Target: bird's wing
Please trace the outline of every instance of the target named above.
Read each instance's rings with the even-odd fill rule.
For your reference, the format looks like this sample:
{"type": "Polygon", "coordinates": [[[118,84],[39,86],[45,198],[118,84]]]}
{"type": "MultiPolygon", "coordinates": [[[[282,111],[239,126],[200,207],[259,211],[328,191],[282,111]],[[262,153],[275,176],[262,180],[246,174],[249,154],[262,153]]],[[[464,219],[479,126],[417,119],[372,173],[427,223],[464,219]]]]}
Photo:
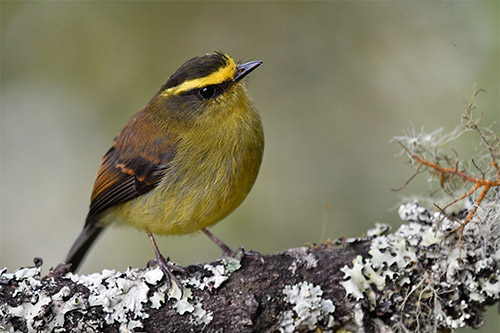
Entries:
{"type": "Polygon", "coordinates": [[[97,216],[109,208],[137,197],[151,190],[158,185],[175,154],[176,141],[165,129],[160,127],[154,120],[149,118],[144,109],[129,121],[127,125],[114,140],[113,146],[103,157],[92,191],[90,208],[85,224],[95,223],[97,216]]]}

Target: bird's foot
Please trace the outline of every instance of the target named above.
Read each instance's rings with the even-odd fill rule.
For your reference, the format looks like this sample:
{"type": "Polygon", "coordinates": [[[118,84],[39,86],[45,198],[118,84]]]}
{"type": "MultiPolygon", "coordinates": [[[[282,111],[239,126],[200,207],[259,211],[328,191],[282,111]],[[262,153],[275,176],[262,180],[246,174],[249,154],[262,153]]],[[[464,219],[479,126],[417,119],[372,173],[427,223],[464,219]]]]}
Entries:
{"type": "Polygon", "coordinates": [[[61,263],[55,267],[51,268],[47,276],[49,277],[58,278],[59,278],[65,275],[66,273],[71,272],[71,264],[61,263]]]}
{"type": "Polygon", "coordinates": [[[172,280],[176,284],[180,291],[180,300],[183,296],[183,287],[179,280],[175,276],[173,272],[174,271],[182,273],[187,273],[184,269],[170,262],[167,258],[167,261],[160,252],[155,241],[154,237],[150,231],[146,231],[151,242],[155,252],[156,258],[148,263],[148,268],[152,262],[155,262],[166,276],[167,290],[171,290],[170,289],[172,285],[172,280]]]}
{"type": "Polygon", "coordinates": [[[242,255],[242,257],[246,257],[260,260],[263,265],[264,263],[264,259],[262,255],[258,252],[254,250],[246,251],[241,246],[235,251],[230,248],[223,242],[209,231],[205,228],[201,230],[215,243],[221,248],[222,252],[222,256],[235,257],[242,255]]]}
{"type": "Polygon", "coordinates": [[[260,261],[264,265],[265,261],[262,255],[257,251],[253,250],[245,251],[245,249],[241,246],[235,250],[231,250],[231,249],[227,247],[228,252],[223,250],[222,256],[237,257],[241,255],[242,258],[247,258],[256,259],[260,261]]]}
{"type": "Polygon", "coordinates": [[[181,294],[180,297],[181,299],[183,296],[183,286],[174,274],[174,272],[178,272],[182,274],[186,273],[186,270],[179,266],[171,262],[167,259],[160,255],[160,256],[155,259],[150,260],[148,263],[148,267],[151,267],[157,265],[162,271],[165,274],[167,286],[167,290],[171,290],[170,289],[172,285],[172,281],[176,284],[179,289],[181,294]]]}

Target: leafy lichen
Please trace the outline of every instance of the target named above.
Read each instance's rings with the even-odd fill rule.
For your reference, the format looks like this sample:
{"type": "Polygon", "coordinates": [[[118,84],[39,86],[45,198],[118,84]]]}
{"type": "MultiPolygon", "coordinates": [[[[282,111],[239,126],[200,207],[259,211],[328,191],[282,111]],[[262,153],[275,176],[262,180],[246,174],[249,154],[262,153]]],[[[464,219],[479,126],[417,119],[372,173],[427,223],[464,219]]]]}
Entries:
{"type": "Polygon", "coordinates": [[[26,331],[36,331],[42,328],[49,331],[57,331],[64,328],[66,314],[78,312],[84,315],[97,307],[103,310],[104,316],[103,323],[92,320],[79,321],[76,326],[80,331],[97,330],[104,324],[119,326],[121,331],[131,331],[143,328],[143,321],[148,317],[147,308],[159,309],[167,299],[172,299],[172,306],[180,315],[189,314],[192,324],[206,326],[212,321],[213,314],[203,308],[202,299],[193,295],[191,288],[202,290],[219,288],[229,277],[232,273],[240,268],[240,258],[224,258],[221,264],[203,266],[209,275],[203,276],[198,272],[187,278],[181,279],[184,289],[182,293],[174,283],[168,291],[163,272],[159,268],[149,269],[128,269],[124,272],[109,270],[87,275],[77,275],[70,272],[61,278],[73,281],[73,287],[64,286],[58,292],[51,294],[43,289],[43,284],[52,283],[50,278],[41,278],[41,267],[29,268],[22,268],[13,273],[7,273],[6,269],[0,270],[0,282],[5,285],[10,284],[16,288],[12,294],[20,305],[12,306],[7,303],[0,304],[0,331],[10,332],[15,330],[12,322],[21,322],[26,331]]]}
{"type": "Polygon", "coordinates": [[[346,266],[341,269],[345,275],[343,285],[347,294],[357,300],[368,299],[371,311],[376,310],[379,314],[392,313],[390,320],[394,325],[395,331],[413,331],[417,329],[421,332],[431,331],[435,328],[455,328],[467,326],[475,327],[481,324],[477,314],[484,301],[496,301],[500,299],[500,266],[496,263],[500,262],[500,205],[498,201],[483,203],[476,216],[480,222],[468,224],[464,230],[464,241],[460,243],[445,234],[454,229],[459,222],[445,216],[439,211],[433,213],[414,202],[401,206],[399,212],[401,218],[409,223],[403,225],[393,234],[374,237],[369,250],[370,257],[364,258],[358,255],[350,266],[346,266]]]}
{"type": "Polygon", "coordinates": [[[331,300],[322,298],[323,292],[320,287],[304,281],[292,286],[286,285],[283,290],[285,297],[285,301],[293,305],[291,310],[286,311],[283,313],[279,324],[281,332],[294,332],[306,329],[310,330],[314,330],[320,321],[327,321],[325,327],[328,327],[333,321],[333,315],[335,308],[331,300]]]}

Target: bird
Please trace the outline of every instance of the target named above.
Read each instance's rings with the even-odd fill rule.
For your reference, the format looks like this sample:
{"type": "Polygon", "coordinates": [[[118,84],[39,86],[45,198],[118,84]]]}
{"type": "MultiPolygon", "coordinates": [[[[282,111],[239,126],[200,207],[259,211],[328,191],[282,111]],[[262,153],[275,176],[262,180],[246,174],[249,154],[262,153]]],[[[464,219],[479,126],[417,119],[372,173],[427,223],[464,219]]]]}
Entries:
{"type": "Polygon", "coordinates": [[[234,255],[233,251],[206,228],[223,219],[242,203],[254,184],[262,161],[264,146],[264,135],[261,119],[247,92],[245,77],[262,64],[261,60],[236,63],[231,56],[222,52],[214,52],[190,59],[180,66],[166,81],[143,108],[133,116],[115,138],[111,147],[101,160],[91,195],[90,205],[83,229],[74,242],[65,260],[71,271],[75,272],[91,246],[105,228],[113,223],[126,224],[145,231],[154,249],[157,264],[165,274],[170,288],[171,279],[183,290],[174,272],[184,273],[183,269],[162,256],[153,235],[179,235],[202,231],[222,249],[224,255],[234,255]]]}

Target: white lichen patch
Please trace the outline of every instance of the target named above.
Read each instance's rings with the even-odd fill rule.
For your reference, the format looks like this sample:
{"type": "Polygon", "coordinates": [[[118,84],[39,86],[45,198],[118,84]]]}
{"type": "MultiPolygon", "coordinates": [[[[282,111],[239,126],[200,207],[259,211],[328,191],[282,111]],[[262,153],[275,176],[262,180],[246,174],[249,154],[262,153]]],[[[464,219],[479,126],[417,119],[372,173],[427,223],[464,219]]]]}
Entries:
{"type": "Polygon", "coordinates": [[[7,273],[6,269],[0,270],[0,282],[5,285],[11,283],[17,287],[11,294],[21,305],[15,307],[0,303],[0,331],[13,332],[12,322],[22,320],[28,332],[42,329],[50,331],[58,331],[63,330],[67,314],[79,312],[84,316],[92,309],[98,307],[104,312],[104,323],[88,320],[79,320],[73,324],[78,331],[98,331],[103,324],[118,325],[121,331],[130,332],[143,328],[143,321],[149,316],[146,308],[159,309],[168,299],[172,299],[172,307],[181,315],[189,315],[189,322],[204,327],[212,321],[213,314],[203,308],[202,298],[193,296],[192,289],[211,290],[218,288],[237,270],[241,267],[241,257],[231,258],[222,258],[220,264],[203,266],[208,274],[196,273],[180,281],[183,286],[182,293],[176,283],[172,283],[168,291],[164,275],[160,268],[142,270],[129,268],[124,272],[109,270],[87,275],[66,274],[63,278],[70,280],[75,284],[63,287],[56,293],[51,295],[44,291],[43,287],[55,283],[49,278],[41,279],[40,268],[22,268],[13,273],[7,273]]]}
{"type": "Polygon", "coordinates": [[[422,225],[414,224],[410,229],[413,233],[408,232],[407,226],[403,226],[395,233],[387,236],[382,235],[373,239],[369,252],[372,258],[364,258],[357,256],[353,262],[352,269],[348,265],[340,269],[345,273],[345,279],[341,284],[345,287],[347,295],[352,295],[357,301],[367,296],[371,305],[375,306],[377,302],[377,296],[376,291],[381,291],[385,289],[386,285],[386,280],[395,281],[400,285],[408,284],[410,281],[404,276],[399,276],[398,273],[408,266],[413,264],[416,259],[416,253],[410,245],[418,246],[420,241],[416,238],[412,238],[414,234],[418,234],[422,232],[422,225]]]}
{"type": "Polygon", "coordinates": [[[385,278],[379,273],[374,270],[372,266],[366,264],[361,256],[357,256],[353,263],[352,269],[346,266],[340,269],[349,278],[339,283],[346,289],[346,293],[353,296],[356,300],[360,300],[366,295],[372,304],[375,304],[376,300],[376,293],[372,286],[376,286],[377,290],[382,290],[385,286],[385,278]]]}
{"type": "MultiPolygon", "coordinates": [[[[166,284],[161,285],[151,298],[148,296],[151,288],[163,278],[163,272],[158,268],[150,270],[128,269],[123,273],[112,270],[104,270],[100,273],[96,273],[88,275],[76,275],[71,273],[67,275],[73,282],[83,285],[88,289],[89,293],[86,306],[88,307],[101,306],[105,314],[104,320],[108,324],[114,324],[119,323],[121,327],[130,330],[143,327],[142,323],[142,319],[148,318],[148,314],[144,310],[144,305],[149,302],[154,307],[159,307],[164,300],[166,289],[166,284]]],[[[170,297],[177,296],[171,293],[170,297]]]]}
{"type": "Polygon", "coordinates": [[[40,275],[40,269],[36,267],[30,267],[28,268],[22,268],[13,273],[13,278],[14,276],[16,280],[21,280],[25,278],[30,278],[35,277],[40,275]]]}
{"type": "Polygon", "coordinates": [[[229,278],[229,275],[224,266],[222,265],[213,266],[209,264],[205,264],[204,268],[212,273],[212,276],[206,277],[204,277],[202,285],[202,289],[207,288],[215,288],[215,289],[219,288],[221,284],[229,278]]]}
{"type": "MultiPolygon", "coordinates": [[[[149,317],[145,310],[145,306],[148,302],[152,308],[157,309],[165,302],[165,297],[174,299],[173,306],[181,315],[187,312],[193,312],[193,321],[205,325],[212,316],[204,310],[198,300],[192,304],[188,300],[193,297],[190,289],[184,288],[181,299],[181,292],[175,283],[171,283],[171,288],[167,292],[167,285],[163,280],[163,273],[160,268],[146,270],[130,269],[123,273],[112,270],[104,270],[100,273],[96,273],[88,275],[78,275],[69,273],[64,277],[86,288],[88,295],[84,295],[80,292],[73,293],[69,286],[62,287],[56,294],[51,295],[40,289],[42,284],[40,273],[40,268],[22,268],[14,273],[7,273],[6,269],[0,270],[0,281],[6,285],[10,281],[18,281],[16,290],[12,293],[13,297],[22,298],[21,305],[15,307],[4,304],[0,304],[0,330],[8,332],[14,330],[10,319],[19,318],[23,320],[28,331],[36,331],[42,328],[47,331],[57,331],[63,329],[67,313],[74,311],[80,311],[83,315],[93,307],[101,307],[105,315],[104,320],[106,324],[119,324],[120,330],[125,332],[143,328],[142,321],[149,317]]],[[[79,331],[96,330],[102,325],[94,321],[86,320],[77,322],[76,327],[79,331]]],[[[218,281],[218,285],[223,282],[218,281]]]]}
{"type": "Polygon", "coordinates": [[[401,313],[390,318],[401,331],[408,331],[417,323],[421,327],[449,328],[453,329],[469,325],[474,326],[480,324],[480,318],[471,323],[472,318],[478,318],[477,313],[481,311],[481,304],[486,301],[496,301],[500,299],[500,205],[496,202],[483,202],[476,213],[475,220],[465,226],[462,243],[453,237],[444,237],[449,231],[460,226],[458,220],[446,218],[439,212],[431,212],[414,202],[400,207],[399,212],[400,217],[409,223],[402,225],[394,234],[375,236],[370,244],[369,257],[365,258],[358,256],[354,259],[352,265],[343,267],[341,271],[345,274],[342,284],[347,294],[356,300],[368,299],[371,311],[375,310],[379,313],[401,313]]]}
{"type": "Polygon", "coordinates": [[[241,267],[241,260],[244,254],[243,252],[239,252],[233,257],[231,257],[225,256],[221,258],[221,262],[224,266],[227,273],[232,273],[240,269],[241,267]]]}
{"type": "Polygon", "coordinates": [[[21,281],[13,294],[14,297],[23,297],[26,301],[18,306],[11,306],[5,303],[0,305],[0,327],[2,331],[13,332],[14,329],[9,320],[14,317],[23,318],[28,331],[36,331],[42,329],[49,331],[56,330],[64,325],[64,316],[67,312],[82,308],[83,304],[77,295],[73,295],[70,299],[65,299],[70,295],[70,291],[68,287],[61,288],[59,292],[51,296],[45,292],[41,291],[35,291],[41,286],[41,268],[22,268],[13,273],[7,273],[5,267],[0,273],[0,279],[4,284],[11,280],[21,281]],[[49,314],[52,319],[48,321],[42,318],[49,314]]]}
{"type": "Polygon", "coordinates": [[[375,222],[375,227],[370,229],[366,232],[367,237],[371,237],[380,236],[385,234],[390,231],[391,227],[389,225],[377,222],[376,224],[375,222]]]}
{"type": "MultiPolygon", "coordinates": [[[[155,304],[159,303],[158,299],[152,300],[148,297],[148,293],[151,288],[150,285],[155,284],[161,280],[163,276],[163,272],[158,268],[151,270],[138,270],[129,268],[126,272],[122,273],[112,270],[104,270],[100,273],[96,273],[88,275],[82,275],[68,274],[69,278],[75,283],[84,285],[88,290],[90,294],[87,300],[88,307],[101,306],[105,314],[105,323],[110,324],[119,323],[121,327],[131,330],[137,328],[142,328],[142,319],[148,318],[148,314],[144,311],[144,304],[150,302],[155,304]]],[[[158,298],[158,293],[153,295],[158,298]]]]}
{"type": "Polygon", "coordinates": [[[206,289],[216,289],[220,287],[231,275],[234,272],[241,268],[241,260],[244,253],[239,253],[234,257],[221,257],[221,264],[216,265],[208,264],[204,264],[204,269],[211,272],[211,276],[204,277],[203,280],[200,280],[195,277],[188,280],[186,282],[191,285],[201,290],[206,289]]]}
{"type": "MultiPolygon", "coordinates": [[[[200,290],[206,289],[211,290],[219,288],[231,275],[234,272],[241,268],[241,259],[243,254],[232,257],[223,257],[220,264],[215,265],[209,264],[205,264],[203,268],[211,274],[208,276],[202,276],[198,273],[181,280],[181,283],[185,286],[200,290]]],[[[185,287],[183,298],[174,303],[174,307],[181,316],[186,313],[190,314],[189,322],[191,323],[203,327],[209,324],[213,318],[213,313],[204,309],[203,308],[202,299],[197,297],[193,298],[191,290],[185,287]]]]}
{"type": "Polygon", "coordinates": [[[190,313],[194,311],[194,306],[189,301],[190,298],[192,298],[192,294],[190,289],[185,289],[183,295],[183,297],[179,299],[175,302],[173,306],[177,311],[180,315],[182,315],[187,312],[190,313]]]}
{"type": "Polygon", "coordinates": [[[326,322],[326,326],[334,322],[332,314],[334,313],[335,307],[330,299],[322,299],[323,292],[320,287],[307,282],[301,282],[292,286],[288,285],[284,287],[283,292],[285,296],[285,301],[293,305],[292,309],[284,312],[279,322],[280,332],[292,332],[301,331],[305,329],[314,330],[320,322],[326,322]]]}
{"type": "Polygon", "coordinates": [[[202,308],[202,299],[197,297],[195,297],[193,301],[193,311],[192,311],[190,319],[189,318],[190,323],[199,326],[201,325],[203,327],[209,324],[213,319],[213,313],[202,308]]]}
{"type": "Polygon", "coordinates": [[[292,263],[288,269],[294,275],[298,267],[304,266],[307,270],[309,269],[316,268],[318,264],[317,260],[313,253],[310,252],[309,248],[305,247],[298,248],[294,248],[286,251],[283,253],[290,256],[294,259],[292,263]]]}

